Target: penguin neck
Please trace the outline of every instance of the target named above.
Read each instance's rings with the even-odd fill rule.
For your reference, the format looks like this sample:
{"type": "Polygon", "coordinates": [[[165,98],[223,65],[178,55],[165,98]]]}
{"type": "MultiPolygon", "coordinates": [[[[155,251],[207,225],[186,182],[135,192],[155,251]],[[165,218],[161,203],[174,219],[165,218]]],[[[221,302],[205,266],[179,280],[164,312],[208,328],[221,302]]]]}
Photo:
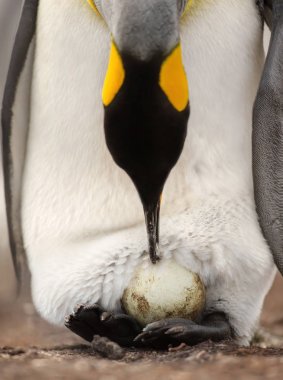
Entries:
{"type": "MultiPolygon", "coordinates": [[[[236,0],[218,1],[200,1],[185,18],[181,30],[181,38],[184,49],[183,54],[190,87],[191,107],[187,141],[181,160],[178,165],[180,170],[186,172],[190,190],[190,195],[197,198],[219,193],[231,196],[238,194],[244,194],[251,196],[253,191],[251,149],[252,109],[261,74],[264,57],[262,42],[262,29],[261,22],[254,0],[249,0],[240,6],[236,0]]],[[[171,177],[168,184],[172,186],[176,178],[171,177]]]]}

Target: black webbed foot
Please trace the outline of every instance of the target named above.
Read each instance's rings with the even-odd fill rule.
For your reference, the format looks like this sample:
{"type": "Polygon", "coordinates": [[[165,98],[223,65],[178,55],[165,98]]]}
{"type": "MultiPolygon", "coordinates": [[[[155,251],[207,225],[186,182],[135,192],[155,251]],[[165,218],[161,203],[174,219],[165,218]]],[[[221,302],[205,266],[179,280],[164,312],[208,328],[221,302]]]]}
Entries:
{"type": "Polygon", "coordinates": [[[215,313],[206,316],[199,324],[189,320],[183,319],[167,319],[152,323],[146,326],[143,331],[135,338],[135,342],[139,342],[147,346],[151,346],[157,348],[164,348],[171,344],[172,345],[178,345],[181,343],[185,343],[188,345],[194,345],[207,340],[218,341],[230,339],[232,334],[230,325],[225,315],[221,313],[215,313]]]}
{"type": "Polygon", "coordinates": [[[98,305],[80,305],[75,309],[74,313],[65,318],[65,326],[73,332],[91,343],[94,335],[104,336],[123,346],[131,346],[135,337],[141,332],[141,328],[137,322],[128,315],[108,312],[104,310],[98,305]]]}

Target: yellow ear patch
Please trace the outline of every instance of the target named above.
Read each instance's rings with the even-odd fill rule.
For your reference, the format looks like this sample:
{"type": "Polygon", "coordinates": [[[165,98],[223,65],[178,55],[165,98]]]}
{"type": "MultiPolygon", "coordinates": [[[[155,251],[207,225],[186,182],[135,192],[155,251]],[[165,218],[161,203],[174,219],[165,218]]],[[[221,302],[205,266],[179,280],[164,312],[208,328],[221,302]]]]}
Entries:
{"type": "Polygon", "coordinates": [[[181,45],[178,45],[162,64],[160,75],[159,84],[161,88],[166,95],[171,104],[180,112],[185,109],[189,101],[189,92],[187,78],[183,64],[182,59],[181,45]]]}
{"type": "Polygon", "coordinates": [[[119,91],[123,84],[125,79],[125,72],[122,61],[121,57],[115,44],[112,41],[111,46],[110,55],[108,67],[104,83],[102,94],[102,100],[104,105],[106,106],[110,105],[119,91]]]}
{"type": "Polygon", "coordinates": [[[87,1],[91,7],[96,13],[100,15],[100,14],[95,4],[94,0],[87,0],[87,1]]]}

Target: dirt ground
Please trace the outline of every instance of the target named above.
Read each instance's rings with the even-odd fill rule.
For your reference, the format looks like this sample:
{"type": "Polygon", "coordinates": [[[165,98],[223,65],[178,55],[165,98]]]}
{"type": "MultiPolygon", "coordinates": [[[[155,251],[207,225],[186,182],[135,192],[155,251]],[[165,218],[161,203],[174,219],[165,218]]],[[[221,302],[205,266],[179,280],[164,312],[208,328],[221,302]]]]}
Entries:
{"type": "Polygon", "coordinates": [[[3,302],[0,305],[0,380],[24,379],[80,379],[119,380],[124,378],[138,380],[142,379],[153,380],[163,378],[171,380],[210,379],[252,379],[281,379],[283,370],[283,280],[278,277],[269,296],[266,301],[261,322],[262,328],[257,335],[254,345],[249,348],[237,347],[230,343],[213,344],[208,342],[192,348],[186,346],[180,347],[177,351],[159,352],[152,351],[122,350],[106,341],[99,341],[94,347],[87,345],[80,339],[64,329],[59,329],[46,323],[38,317],[31,303],[27,302],[14,304],[3,302]]]}

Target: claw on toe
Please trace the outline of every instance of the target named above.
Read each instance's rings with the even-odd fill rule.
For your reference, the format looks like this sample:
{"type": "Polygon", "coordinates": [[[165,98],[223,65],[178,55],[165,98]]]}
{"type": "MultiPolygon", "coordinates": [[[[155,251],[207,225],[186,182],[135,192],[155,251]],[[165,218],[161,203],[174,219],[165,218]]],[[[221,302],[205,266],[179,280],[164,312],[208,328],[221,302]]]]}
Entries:
{"type": "Polygon", "coordinates": [[[100,320],[104,322],[107,322],[110,318],[111,320],[112,315],[112,314],[113,313],[109,312],[105,311],[107,312],[103,312],[100,317],[100,320]]]}
{"type": "Polygon", "coordinates": [[[170,335],[183,333],[185,332],[185,328],[182,326],[178,326],[170,328],[166,331],[165,332],[166,335],[170,335]]]}
{"type": "Polygon", "coordinates": [[[82,309],[86,308],[86,305],[84,304],[77,304],[74,309],[73,313],[75,314],[79,313],[82,309]]]}
{"type": "Polygon", "coordinates": [[[149,333],[141,332],[143,333],[141,333],[134,338],[134,342],[144,342],[146,338],[147,337],[151,334],[149,333]]]}
{"type": "Polygon", "coordinates": [[[64,320],[65,324],[66,324],[70,323],[71,317],[71,315],[67,315],[69,316],[65,316],[64,320]]]}

